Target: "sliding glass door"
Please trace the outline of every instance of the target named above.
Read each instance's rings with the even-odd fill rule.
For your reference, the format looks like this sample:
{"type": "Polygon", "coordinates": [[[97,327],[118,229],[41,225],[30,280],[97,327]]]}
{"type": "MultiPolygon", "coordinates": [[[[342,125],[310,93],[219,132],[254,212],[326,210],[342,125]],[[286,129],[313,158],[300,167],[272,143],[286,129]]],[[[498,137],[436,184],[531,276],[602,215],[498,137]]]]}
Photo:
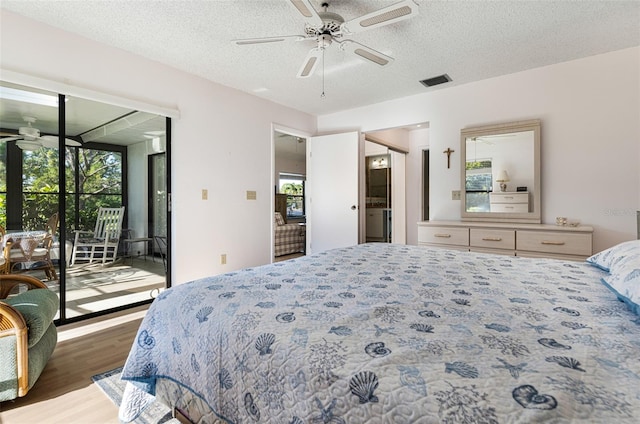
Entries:
{"type": "Polygon", "coordinates": [[[58,212],[50,258],[56,272],[54,277],[42,263],[26,263],[13,266],[14,272],[25,272],[43,280],[60,295],[61,304],[59,320],[66,322],[149,302],[157,291],[170,285],[165,263],[155,254],[156,236],[168,237],[167,199],[169,183],[167,178],[168,118],[145,112],[75,97],[68,97],[7,83],[0,83],[0,211],[0,224],[10,233],[44,231],[50,217],[58,212]],[[48,104],[33,103],[38,96],[49,100],[48,104]]]}

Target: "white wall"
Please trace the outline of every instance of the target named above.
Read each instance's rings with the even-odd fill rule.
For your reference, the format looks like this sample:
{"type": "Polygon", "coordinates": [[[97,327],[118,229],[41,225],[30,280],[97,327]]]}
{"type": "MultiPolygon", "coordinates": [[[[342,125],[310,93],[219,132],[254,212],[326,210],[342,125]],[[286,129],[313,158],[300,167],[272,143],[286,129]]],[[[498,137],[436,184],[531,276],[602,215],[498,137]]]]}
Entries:
{"type": "MultiPolygon", "coordinates": [[[[406,157],[406,216],[407,228],[406,232],[407,244],[417,245],[417,236],[416,223],[422,219],[423,215],[423,198],[422,191],[423,171],[422,167],[423,157],[423,151],[430,150],[429,133],[429,128],[424,128],[409,132],[409,152],[406,157]]],[[[440,183],[434,176],[431,187],[440,183]]],[[[434,155],[440,157],[435,150],[430,152],[430,156],[434,155]]]]}
{"type": "MultiPolygon", "coordinates": [[[[594,227],[594,250],[601,250],[618,242],[636,238],[636,210],[640,204],[640,179],[638,162],[640,145],[640,48],[636,47],[464,85],[447,88],[366,107],[320,116],[318,122],[318,131],[329,132],[358,128],[363,132],[429,121],[431,182],[431,219],[460,220],[460,201],[451,200],[451,191],[460,188],[459,134],[463,127],[539,118],[542,122],[542,167],[542,220],[546,223],[554,222],[555,216],[566,216],[594,227]],[[449,170],[446,166],[446,155],[440,153],[448,147],[455,149],[449,170]]],[[[420,185],[410,183],[419,175],[416,145],[412,144],[407,163],[408,241],[415,241],[416,223],[419,216],[420,185]]]]}
{"type": "Polygon", "coordinates": [[[0,10],[0,68],[32,75],[126,98],[179,109],[181,117],[172,121],[173,263],[173,283],[177,284],[197,278],[270,262],[270,231],[272,219],[271,187],[271,136],[273,123],[311,133],[316,133],[316,121],[314,117],[205,80],[129,53],[94,42],[6,11],[0,10]],[[257,200],[246,200],[246,190],[256,190],[257,200]],[[209,189],[209,201],[201,200],[201,189],[209,189]],[[220,253],[227,253],[228,265],[220,265],[220,253]]]}
{"type": "Polygon", "coordinates": [[[284,157],[281,155],[275,155],[274,177],[274,181],[276,186],[278,185],[279,173],[290,173],[302,175],[306,175],[306,160],[299,160],[288,157],[284,157]]]}

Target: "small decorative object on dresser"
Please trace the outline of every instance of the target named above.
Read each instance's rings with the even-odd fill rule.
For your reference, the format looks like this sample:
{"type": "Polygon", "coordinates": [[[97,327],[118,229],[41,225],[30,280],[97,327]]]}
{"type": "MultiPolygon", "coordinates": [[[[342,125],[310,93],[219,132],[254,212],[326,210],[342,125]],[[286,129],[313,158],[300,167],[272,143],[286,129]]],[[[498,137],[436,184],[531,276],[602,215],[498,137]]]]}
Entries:
{"type": "Polygon", "coordinates": [[[530,257],[546,257],[582,261],[592,254],[592,240],[593,228],[589,226],[577,226],[573,227],[539,224],[491,223],[448,221],[427,221],[418,223],[418,244],[468,251],[494,253],[530,257]]]}

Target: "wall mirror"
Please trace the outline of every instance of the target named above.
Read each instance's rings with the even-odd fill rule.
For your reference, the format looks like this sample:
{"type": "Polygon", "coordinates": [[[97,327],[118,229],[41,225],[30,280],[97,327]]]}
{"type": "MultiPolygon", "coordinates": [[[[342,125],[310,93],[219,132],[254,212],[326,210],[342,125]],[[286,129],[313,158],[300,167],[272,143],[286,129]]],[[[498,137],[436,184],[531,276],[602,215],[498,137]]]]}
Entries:
{"type": "Polygon", "coordinates": [[[540,192],[540,120],[530,120],[468,128],[461,130],[461,218],[467,221],[478,221],[536,223],[541,223],[540,192]]]}

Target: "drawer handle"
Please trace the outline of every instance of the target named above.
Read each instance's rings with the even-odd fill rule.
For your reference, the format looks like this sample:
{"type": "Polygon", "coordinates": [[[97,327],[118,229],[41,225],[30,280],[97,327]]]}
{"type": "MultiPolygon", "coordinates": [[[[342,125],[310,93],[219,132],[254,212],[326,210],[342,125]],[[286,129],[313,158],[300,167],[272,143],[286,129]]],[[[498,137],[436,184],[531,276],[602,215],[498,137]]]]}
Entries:
{"type": "Polygon", "coordinates": [[[560,246],[565,244],[565,242],[559,241],[558,242],[552,241],[542,241],[541,244],[546,245],[553,245],[560,246]]]}
{"type": "Polygon", "coordinates": [[[434,237],[443,238],[449,238],[452,236],[449,234],[435,234],[434,237]]]}
{"type": "Polygon", "coordinates": [[[514,199],[514,197],[512,196],[504,196],[505,199],[514,199]]]}
{"type": "Polygon", "coordinates": [[[514,209],[514,206],[510,206],[506,205],[503,207],[506,209],[514,209]]]}
{"type": "Polygon", "coordinates": [[[492,238],[488,237],[486,238],[482,238],[483,241],[493,241],[497,242],[502,241],[502,238],[498,237],[492,238]]]}

